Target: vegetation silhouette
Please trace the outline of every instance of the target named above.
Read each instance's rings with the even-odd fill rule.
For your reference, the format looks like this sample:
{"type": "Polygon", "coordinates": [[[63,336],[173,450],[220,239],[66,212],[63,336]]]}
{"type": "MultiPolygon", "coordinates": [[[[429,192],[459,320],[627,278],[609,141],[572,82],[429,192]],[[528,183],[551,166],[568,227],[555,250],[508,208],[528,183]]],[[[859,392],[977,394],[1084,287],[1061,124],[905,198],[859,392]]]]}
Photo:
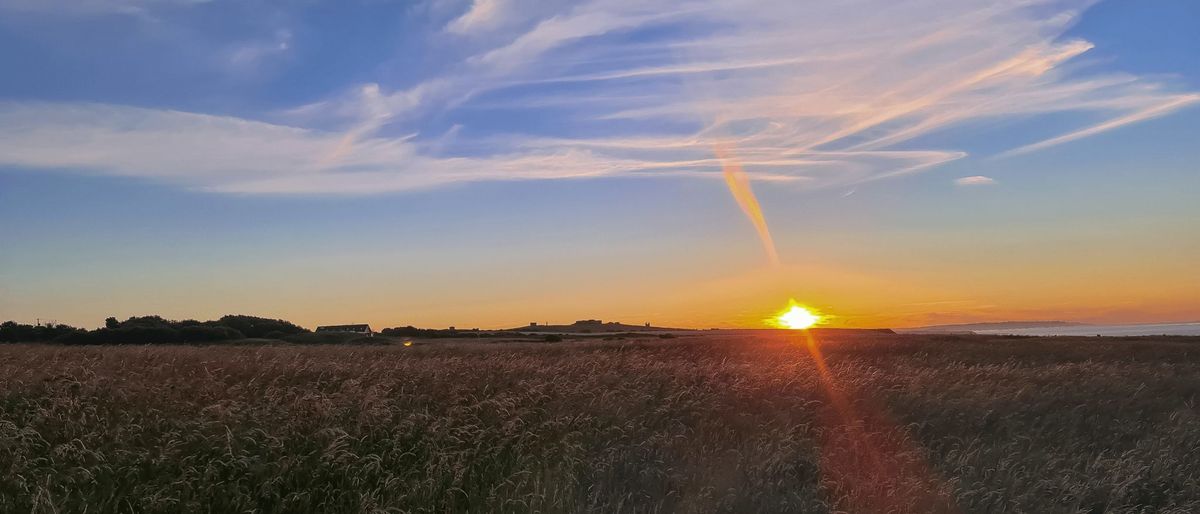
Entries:
{"type": "Polygon", "coordinates": [[[204,343],[231,341],[249,338],[267,338],[280,339],[290,336],[308,333],[309,330],[284,320],[242,315],[226,315],[217,320],[199,321],[191,319],[179,321],[169,320],[157,315],[131,317],[122,322],[112,317],[106,318],[104,327],[89,331],[65,325],[46,324],[30,325],[7,321],[0,325],[0,342],[52,342],[71,345],[204,343]]]}

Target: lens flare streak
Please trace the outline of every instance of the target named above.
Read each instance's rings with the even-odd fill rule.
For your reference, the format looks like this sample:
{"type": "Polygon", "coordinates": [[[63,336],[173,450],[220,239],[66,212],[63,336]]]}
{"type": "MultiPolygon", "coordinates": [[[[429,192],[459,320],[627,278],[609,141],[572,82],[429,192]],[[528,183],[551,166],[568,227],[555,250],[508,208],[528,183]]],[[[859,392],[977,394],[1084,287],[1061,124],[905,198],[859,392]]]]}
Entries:
{"type": "Polygon", "coordinates": [[[870,404],[863,398],[853,399],[850,384],[839,384],[823,356],[818,340],[812,331],[806,330],[788,338],[798,343],[802,337],[830,406],[821,415],[823,427],[819,432],[821,469],[831,501],[843,512],[917,512],[947,514],[957,514],[959,510],[949,493],[949,488],[930,468],[922,456],[921,447],[879,409],[874,413],[860,410],[856,405],[870,404]],[[875,485],[903,483],[905,487],[882,490],[875,485]]]}
{"type": "Polygon", "coordinates": [[[753,191],[748,177],[731,149],[725,144],[716,144],[714,148],[716,156],[721,162],[724,177],[730,192],[744,213],[751,222],[758,234],[771,266],[777,268],[781,263],[773,239],[759,203],[753,191]]]}

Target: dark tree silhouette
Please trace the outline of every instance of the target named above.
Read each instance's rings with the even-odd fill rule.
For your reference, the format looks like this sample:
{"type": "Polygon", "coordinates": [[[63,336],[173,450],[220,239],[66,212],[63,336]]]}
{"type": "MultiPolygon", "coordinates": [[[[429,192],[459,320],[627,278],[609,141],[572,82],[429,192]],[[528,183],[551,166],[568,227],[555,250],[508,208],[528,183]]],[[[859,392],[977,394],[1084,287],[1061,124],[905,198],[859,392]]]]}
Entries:
{"type": "Polygon", "coordinates": [[[170,320],[157,315],[131,317],[123,321],[113,317],[105,318],[104,328],[88,331],[65,325],[25,325],[10,321],[0,324],[0,342],[35,342],[52,341],[64,344],[84,345],[97,344],[145,344],[218,342],[256,337],[273,337],[277,338],[310,332],[304,328],[284,320],[241,315],[228,315],[214,321],[201,321],[190,319],[180,321],[170,320]]]}

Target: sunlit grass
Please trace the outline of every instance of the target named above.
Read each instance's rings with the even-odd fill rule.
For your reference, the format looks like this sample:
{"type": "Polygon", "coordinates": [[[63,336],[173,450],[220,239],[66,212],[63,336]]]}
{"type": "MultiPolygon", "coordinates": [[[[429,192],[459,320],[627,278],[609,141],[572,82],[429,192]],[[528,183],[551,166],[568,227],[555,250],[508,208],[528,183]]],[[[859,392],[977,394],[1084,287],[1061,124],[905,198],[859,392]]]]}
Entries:
{"type": "MultiPolygon", "coordinates": [[[[1061,340],[864,336],[821,342],[830,373],[855,403],[855,410],[887,418],[891,431],[868,419],[850,431],[835,420],[812,360],[790,334],[775,337],[719,336],[638,342],[529,344],[420,344],[409,347],[98,347],[0,346],[0,512],[778,512],[862,512],[862,490],[844,486],[855,479],[895,499],[942,493],[964,512],[1200,512],[1200,417],[1195,402],[1200,390],[1200,350],[1179,341],[1129,343],[1061,340]],[[864,440],[879,448],[900,448],[883,458],[927,462],[934,482],[910,475],[877,476],[852,460],[864,440]],[[831,458],[842,464],[834,477],[827,467],[831,458]],[[916,443],[911,447],[891,444],[899,436],[916,443]]],[[[921,506],[900,504],[894,512],[922,512],[921,506]]]]}

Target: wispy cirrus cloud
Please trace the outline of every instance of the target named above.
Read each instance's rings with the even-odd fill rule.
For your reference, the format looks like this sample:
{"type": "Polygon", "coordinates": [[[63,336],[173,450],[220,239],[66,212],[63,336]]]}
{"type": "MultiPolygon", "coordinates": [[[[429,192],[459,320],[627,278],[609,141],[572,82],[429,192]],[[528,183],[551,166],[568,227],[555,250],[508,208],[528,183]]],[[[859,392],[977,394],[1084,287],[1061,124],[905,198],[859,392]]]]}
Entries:
{"type": "Polygon", "coordinates": [[[94,104],[0,103],[0,157],[12,166],[78,168],[102,174],[149,178],[205,190],[234,193],[310,193],[363,194],[423,188],[465,181],[569,178],[619,173],[637,169],[641,163],[616,159],[601,159],[584,150],[518,153],[481,158],[430,158],[421,155],[419,146],[404,138],[367,138],[358,142],[354,151],[341,156],[336,163],[329,163],[329,156],[338,152],[345,141],[342,134],[252,121],[231,117],[94,104]]]}
{"type": "Polygon", "coordinates": [[[962,177],[954,180],[954,184],[961,186],[980,186],[995,185],[997,182],[992,178],[984,176],[970,176],[966,177],[962,177]]]}
{"type": "Polygon", "coordinates": [[[482,31],[489,31],[500,26],[511,14],[511,8],[505,0],[474,0],[466,12],[453,20],[446,26],[446,30],[455,33],[465,35],[477,34],[482,31]]]}
{"type": "Polygon", "coordinates": [[[1090,2],[1045,0],[1004,4],[981,0],[853,1],[835,5],[749,0],[597,0],[561,3],[514,0],[475,0],[432,37],[468,40],[451,64],[413,85],[356,84],[322,101],[250,119],[96,104],[9,103],[1,108],[0,163],[33,168],[80,168],[102,173],[151,178],[215,191],[253,193],[376,193],[470,181],[608,176],[720,176],[720,164],[712,153],[714,141],[734,146],[749,178],[782,182],[798,187],[845,186],[918,172],[968,156],[961,148],[928,145],[922,139],[962,124],[1073,113],[1092,121],[1057,137],[1022,143],[1012,153],[1040,150],[1176,111],[1194,103],[1198,95],[1133,75],[1099,72],[1072,65],[1093,48],[1090,42],[1062,37],[1090,2]],[[543,128],[520,125],[475,129],[471,122],[483,114],[494,119],[553,117],[543,128]],[[441,137],[434,120],[453,121],[454,138],[441,137]]]}
{"type": "Polygon", "coordinates": [[[1130,124],[1169,114],[1180,109],[1200,102],[1200,94],[1181,94],[1179,95],[1167,95],[1157,98],[1156,101],[1127,114],[1059,136],[1027,145],[1008,151],[1000,155],[1014,155],[1026,153],[1073,141],[1121,127],[1130,124]]]}

